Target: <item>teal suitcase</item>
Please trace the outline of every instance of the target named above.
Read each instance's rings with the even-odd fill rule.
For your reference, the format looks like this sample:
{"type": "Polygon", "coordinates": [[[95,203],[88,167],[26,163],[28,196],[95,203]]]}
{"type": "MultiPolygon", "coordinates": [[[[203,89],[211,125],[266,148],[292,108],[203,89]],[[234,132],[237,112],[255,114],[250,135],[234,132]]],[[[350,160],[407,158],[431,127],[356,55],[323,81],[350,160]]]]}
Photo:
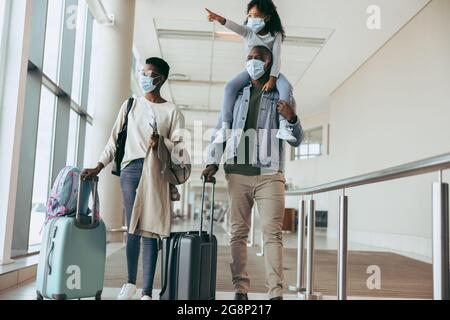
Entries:
{"type": "MultiPolygon", "coordinates": [[[[106,229],[103,221],[95,219],[94,214],[90,217],[81,215],[79,209],[86,206],[79,203],[82,196],[84,183],[80,181],[78,191],[77,212],[74,218],[69,216],[54,219],[47,223],[45,227],[37,273],[36,286],[37,300],[47,299],[62,300],[89,298],[101,299],[103,289],[106,252],[106,229]]],[[[93,182],[93,203],[96,204],[98,178],[93,182]]]]}

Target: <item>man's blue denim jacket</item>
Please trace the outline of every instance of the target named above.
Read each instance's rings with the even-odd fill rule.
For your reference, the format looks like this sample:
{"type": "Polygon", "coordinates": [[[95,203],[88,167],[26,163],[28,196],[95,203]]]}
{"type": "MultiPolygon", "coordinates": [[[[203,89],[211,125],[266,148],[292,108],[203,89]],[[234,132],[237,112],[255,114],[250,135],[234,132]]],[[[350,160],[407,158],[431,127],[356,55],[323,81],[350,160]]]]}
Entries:
{"type": "MultiPolygon", "coordinates": [[[[276,172],[284,172],[285,153],[284,150],[284,142],[275,137],[279,128],[279,114],[277,111],[277,105],[279,101],[279,95],[277,91],[262,94],[260,109],[257,124],[257,130],[253,134],[251,140],[254,145],[254,151],[252,161],[252,165],[261,169],[261,174],[268,174],[276,172]]],[[[222,126],[222,114],[221,114],[210,144],[208,148],[207,165],[216,164],[218,167],[222,159],[226,162],[236,157],[241,158],[238,154],[238,147],[243,136],[249,136],[244,132],[249,106],[252,83],[239,93],[235,103],[233,116],[232,133],[232,137],[226,144],[212,144],[215,134],[222,126]]],[[[301,143],[303,139],[303,130],[299,118],[293,126],[293,135],[297,138],[297,142],[289,144],[294,147],[298,147],[301,143]]],[[[290,104],[295,108],[295,101],[291,92],[290,104]]]]}

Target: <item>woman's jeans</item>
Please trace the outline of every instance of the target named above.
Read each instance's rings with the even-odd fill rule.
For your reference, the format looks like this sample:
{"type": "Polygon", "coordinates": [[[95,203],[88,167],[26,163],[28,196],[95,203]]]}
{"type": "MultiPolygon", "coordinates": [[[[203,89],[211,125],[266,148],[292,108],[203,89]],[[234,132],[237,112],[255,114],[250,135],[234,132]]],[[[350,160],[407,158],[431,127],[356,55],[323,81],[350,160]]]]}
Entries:
{"type": "MultiPolygon", "coordinates": [[[[126,250],[128,273],[128,283],[136,284],[141,242],[141,238],[143,238],[143,295],[152,296],[153,283],[155,274],[158,255],[158,239],[142,237],[138,235],[128,234],[126,250]]],[[[130,163],[121,173],[120,182],[123,196],[124,206],[128,228],[130,225],[131,217],[137,190],[142,174],[144,159],[139,159],[130,163]]]]}

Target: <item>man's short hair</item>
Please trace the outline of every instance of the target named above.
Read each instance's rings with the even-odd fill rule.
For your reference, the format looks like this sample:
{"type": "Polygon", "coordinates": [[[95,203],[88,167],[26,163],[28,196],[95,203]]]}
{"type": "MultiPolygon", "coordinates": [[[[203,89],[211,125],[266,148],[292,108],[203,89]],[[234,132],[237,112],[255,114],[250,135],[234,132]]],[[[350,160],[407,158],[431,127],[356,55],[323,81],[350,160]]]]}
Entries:
{"type": "Polygon", "coordinates": [[[272,52],[268,47],[264,46],[256,46],[251,49],[253,50],[257,50],[261,52],[265,52],[263,53],[267,55],[270,57],[271,61],[273,61],[273,54],[272,52]]]}
{"type": "Polygon", "coordinates": [[[166,77],[167,78],[169,77],[170,69],[170,67],[166,61],[160,58],[156,57],[151,57],[153,58],[149,58],[146,60],[146,64],[151,65],[152,65],[156,68],[156,72],[166,77]]]}

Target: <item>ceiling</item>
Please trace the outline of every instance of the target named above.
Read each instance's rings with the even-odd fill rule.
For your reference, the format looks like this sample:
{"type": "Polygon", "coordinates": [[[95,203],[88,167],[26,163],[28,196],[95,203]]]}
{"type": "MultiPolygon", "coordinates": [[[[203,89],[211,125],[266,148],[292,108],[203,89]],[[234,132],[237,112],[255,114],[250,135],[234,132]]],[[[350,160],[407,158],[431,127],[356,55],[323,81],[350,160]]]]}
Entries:
{"type": "MultiPolygon", "coordinates": [[[[296,99],[300,107],[300,115],[305,116],[327,111],[329,107],[329,96],[337,88],[421,9],[430,0],[276,0],[276,4],[285,26],[288,38],[283,47],[282,60],[282,71],[294,86],[296,99]],[[380,30],[370,30],[365,26],[369,15],[366,11],[370,5],[378,5],[381,9],[382,26],[380,30]]],[[[171,80],[163,93],[188,113],[208,113],[210,126],[220,108],[225,82],[244,69],[245,63],[244,47],[241,40],[216,23],[208,23],[204,6],[237,22],[245,20],[246,1],[194,0],[137,0],[134,43],[135,50],[141,61],[150,56],[160,56],[167,60],[171,66],[171,80]]]]}

